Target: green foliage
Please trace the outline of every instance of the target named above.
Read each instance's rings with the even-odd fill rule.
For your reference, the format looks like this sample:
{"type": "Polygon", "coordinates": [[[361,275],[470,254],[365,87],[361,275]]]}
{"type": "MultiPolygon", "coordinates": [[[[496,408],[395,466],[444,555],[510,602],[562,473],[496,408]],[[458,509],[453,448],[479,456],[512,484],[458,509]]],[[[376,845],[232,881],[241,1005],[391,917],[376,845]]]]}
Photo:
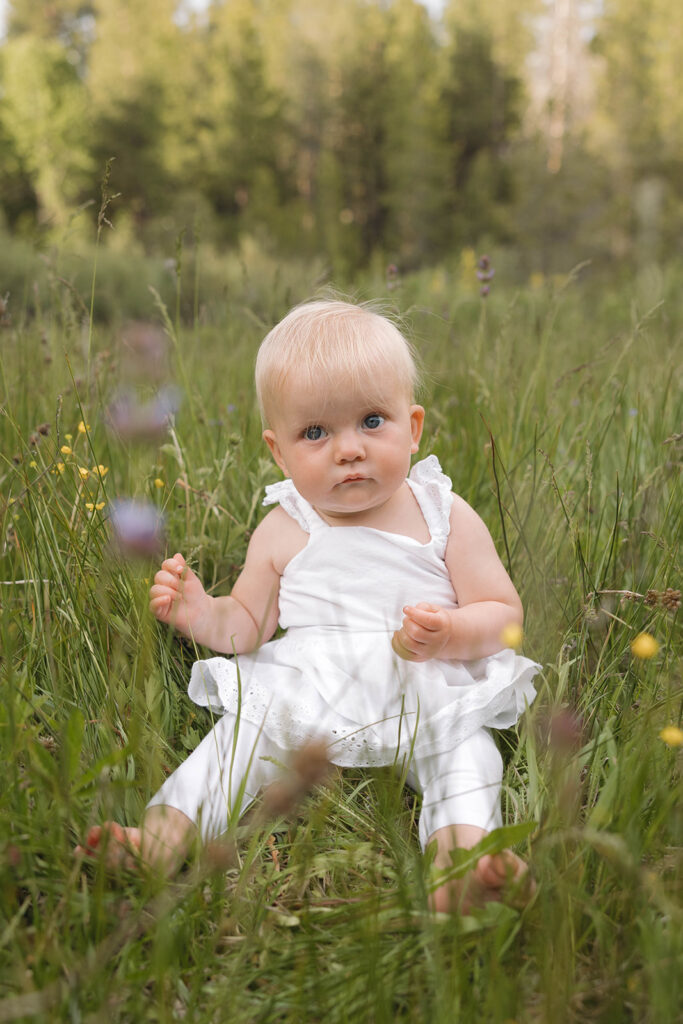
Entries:
{"type": "MultiPolygon", "coordinates": [[[[210,724],[184,694],[194,650],[152,622],[145,604],[154,562],[124,560],[111,545],[107,502],[119,494],[147,498],[166,513],[169,548],[182,548],[215,594],[227,591],[239,570],[264,485],[278,475],[263,449],[250,377],[256,348],[265,331],[294,302],[316,291],[316,279],[303,265],[282,267],[253,245],[235,262],[200,268],[198,296],[187,297],[189,327],[160,308],[170,338],[165,366],[186,389],[171,433],[153,442],[121,441],[106,430],[106,405],[130,372],[117,320],[95,324],[90,362],[75,290],[53,276],[29,318],[13,292],[0,333],[0,767],[0,1019],[220,1020],[291,1021],[651,1021],[674,1020],[679,1004],[680,749],[659,738],[664,726],[682,726],[679,614],[661,602],[667,588],[680,589],[680,341],[683,324],[679,270],[651,268],[621,283],[587,273],[511,286],[512,268],[492,254],[497,273],[486,301],[478,296],[473,257],[406,277],[388,294],[383,273],[356,281],[358,294],[391,298],[407,322],[429,373],[422,397],[428,412],[423,454],[434,450],[462,493],[486,519],[522,593],[526,611],[526,651],[544,664],[537,701],[516,729],[503,734],[505,830],[485,843],[513,843],[531,863],[539,888],[525,909],[493,904],[472,916],[447,918],[427,912],[430,873],[416,842],[418,803],[387,770],[344,772],[279,821],[247,817],[235,833],[236,849],[195,857],[173,885],[131,874],[114,881],[72,855],[90,825],[109,817],[133,824],[164,776],[195,746],[210,724]],[[635,659],[629,641],[645,630],[660,644],[651,660],[635,659]]],[[[130,312],[131,281],[107,282],[115,264],[101,259],[97,280],[118,293],[121,316],[130,312]]],[[[196,282],[191,253],[177,249],[182,299],[196,282]]],[[[134,273],[153,282],[158,268],[139,262],[134,273]]],[[[457,875],[484,847],[453,862],[457,875]]],[[[154,382],[137,381],[144,397],[154,395],[154,382]]],[[[33,272],[25,252],[28,295],[33,272]]]]}
{"type": "MultiPolygon", "coordinates": [[[[643,264],[680,254],[683,109],[675,84],[681,60],[679,10],[661,0],[607,2],[586,7],[533,0],[463,0],[446,4],[438,21],[419,0],[237,0],[209,3],[193,15],[173,0],[56,0],[47,6],[32,0],[14,0],[10,7],[7,38],[0,42],[0,217],[15,231],[30,237],[37,228],[53,242],[73,226],[73,217],[96,196],[104,165],[114,157],[112,184],[124,208],[115,221],[118,233],[104,244],[158,255],[170,250],[178,233],[201,229],[204,240],[224,249],[254,238],[282,256],[324,257],[336,279],[347,279],[377,261],[400,264],[403,271],[433,264],[465,246],[516,245],[539,261],[529,270],[562,271],[586,258],[643,264]]],[[[76,228],[87,238],[87,219],[79,216],[76,228]]]]}

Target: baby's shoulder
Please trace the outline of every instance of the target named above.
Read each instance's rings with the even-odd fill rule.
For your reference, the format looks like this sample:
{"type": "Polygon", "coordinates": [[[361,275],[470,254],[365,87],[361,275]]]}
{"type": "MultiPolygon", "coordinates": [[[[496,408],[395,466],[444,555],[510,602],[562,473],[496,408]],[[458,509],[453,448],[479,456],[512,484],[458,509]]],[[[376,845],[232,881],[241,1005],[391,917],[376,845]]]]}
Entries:
{"type": "Polygon", "coordinates": [[[453,492],[449,516],[450,524],[450,537],[453,542],[467,544],[471,543],[489,536],[488,528],[480,516],[468,502],[457,493],[453,492]]]}
{"type": "Polygon", "coordinates": [[[275,506],[261,521],[252,535],[251,544],[256,543],[263,551],[267,552],[277,572],[281,575],[289,561],[305,547],[308,541],[308,535],[296,521],[280,506],[275,506]]]}

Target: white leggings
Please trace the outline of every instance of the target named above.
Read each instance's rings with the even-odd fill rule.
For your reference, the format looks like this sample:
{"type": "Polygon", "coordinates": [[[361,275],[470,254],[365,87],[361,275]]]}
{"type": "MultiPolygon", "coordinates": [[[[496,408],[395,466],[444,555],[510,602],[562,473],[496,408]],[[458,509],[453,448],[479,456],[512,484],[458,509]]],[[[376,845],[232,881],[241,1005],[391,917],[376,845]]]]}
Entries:
{"type": "MultiPolygon", "coordinates": [[[[234,716],[227,714],[219,719],[198,746],[166,781],[148,804],[169,806],[181,811],[198,826],[205,841],[219,836],[238,820],[263,788],[282,775],[282,765],[288,764],[289,752],[267,737],[257,726],[241,719],[237,730],[234,716]]],[[[501,756],[489,731],[481,729],[448,753],[412,758],[406,782],[423,797],[419,828],[420,845],[425,849],[431,835],[439,828],[450,825],[474,825],[488,831],[501,825],[500,790],[503,766],[501,756]]]]}

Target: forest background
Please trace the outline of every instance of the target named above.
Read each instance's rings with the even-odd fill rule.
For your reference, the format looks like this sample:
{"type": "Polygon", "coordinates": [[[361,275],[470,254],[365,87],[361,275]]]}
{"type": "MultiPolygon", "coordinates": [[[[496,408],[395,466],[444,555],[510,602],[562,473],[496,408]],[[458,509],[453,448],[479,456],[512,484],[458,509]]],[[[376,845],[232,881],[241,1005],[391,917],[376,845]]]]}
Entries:
{"type": "Polygon", "coordinates": [[[531,274],[554,274],[589,259],[595,268],[669,261],[680,254],[683,216],[683,91],[678,86],[683,56],[682,13],[664,0],[462,0],[426,6],[415,0],[241,0],[202,3],[168,0],[12,0],[5,5],[5,36],[0,42],[0,245],[4,288],[21,289],[25,269],[20,239],[41,250],[68,237],[71,247],[93,238],[104,168],[112,157],[109,192],[120,195],[108,211],[116,230],[104,232],[102,242],[123,254],[174,258],[178,238],[221,252],[251,245],[279,256],[320,257],[338,282],[373,264],[395,263],[403,272],[438,263],[465,248],[505,247],[513,256],[510,271],[525,282],[531,274]]]}

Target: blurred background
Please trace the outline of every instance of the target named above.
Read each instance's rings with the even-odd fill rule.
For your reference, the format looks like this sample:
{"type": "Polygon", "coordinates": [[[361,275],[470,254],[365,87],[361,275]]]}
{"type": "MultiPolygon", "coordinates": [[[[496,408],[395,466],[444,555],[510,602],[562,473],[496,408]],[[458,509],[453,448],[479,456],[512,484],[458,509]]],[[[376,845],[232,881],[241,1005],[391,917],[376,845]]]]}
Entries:
{"type": "Polygon", "coordinates": [[[174,258],[179,236],[219,253],[251,246],[277,257],[318,258],[341,282],[374,265],[395,264],[403,272],[437,264],[464,249],[509,251],[511,272],[522,280],[566,271],[585,259],[600,267],[636,267],[680,258],[683,215],[683,8],[661,0],[267,0],[4,0],[0,9],[0,267],[7,284],[26,245],[39,250],[68,240],[72,249],[93,242],[99,221],[103,244],[127,256],[174,258]],[[111,157],[106,215],[115,231],[101,217],[102,180],[111,157]]]}

